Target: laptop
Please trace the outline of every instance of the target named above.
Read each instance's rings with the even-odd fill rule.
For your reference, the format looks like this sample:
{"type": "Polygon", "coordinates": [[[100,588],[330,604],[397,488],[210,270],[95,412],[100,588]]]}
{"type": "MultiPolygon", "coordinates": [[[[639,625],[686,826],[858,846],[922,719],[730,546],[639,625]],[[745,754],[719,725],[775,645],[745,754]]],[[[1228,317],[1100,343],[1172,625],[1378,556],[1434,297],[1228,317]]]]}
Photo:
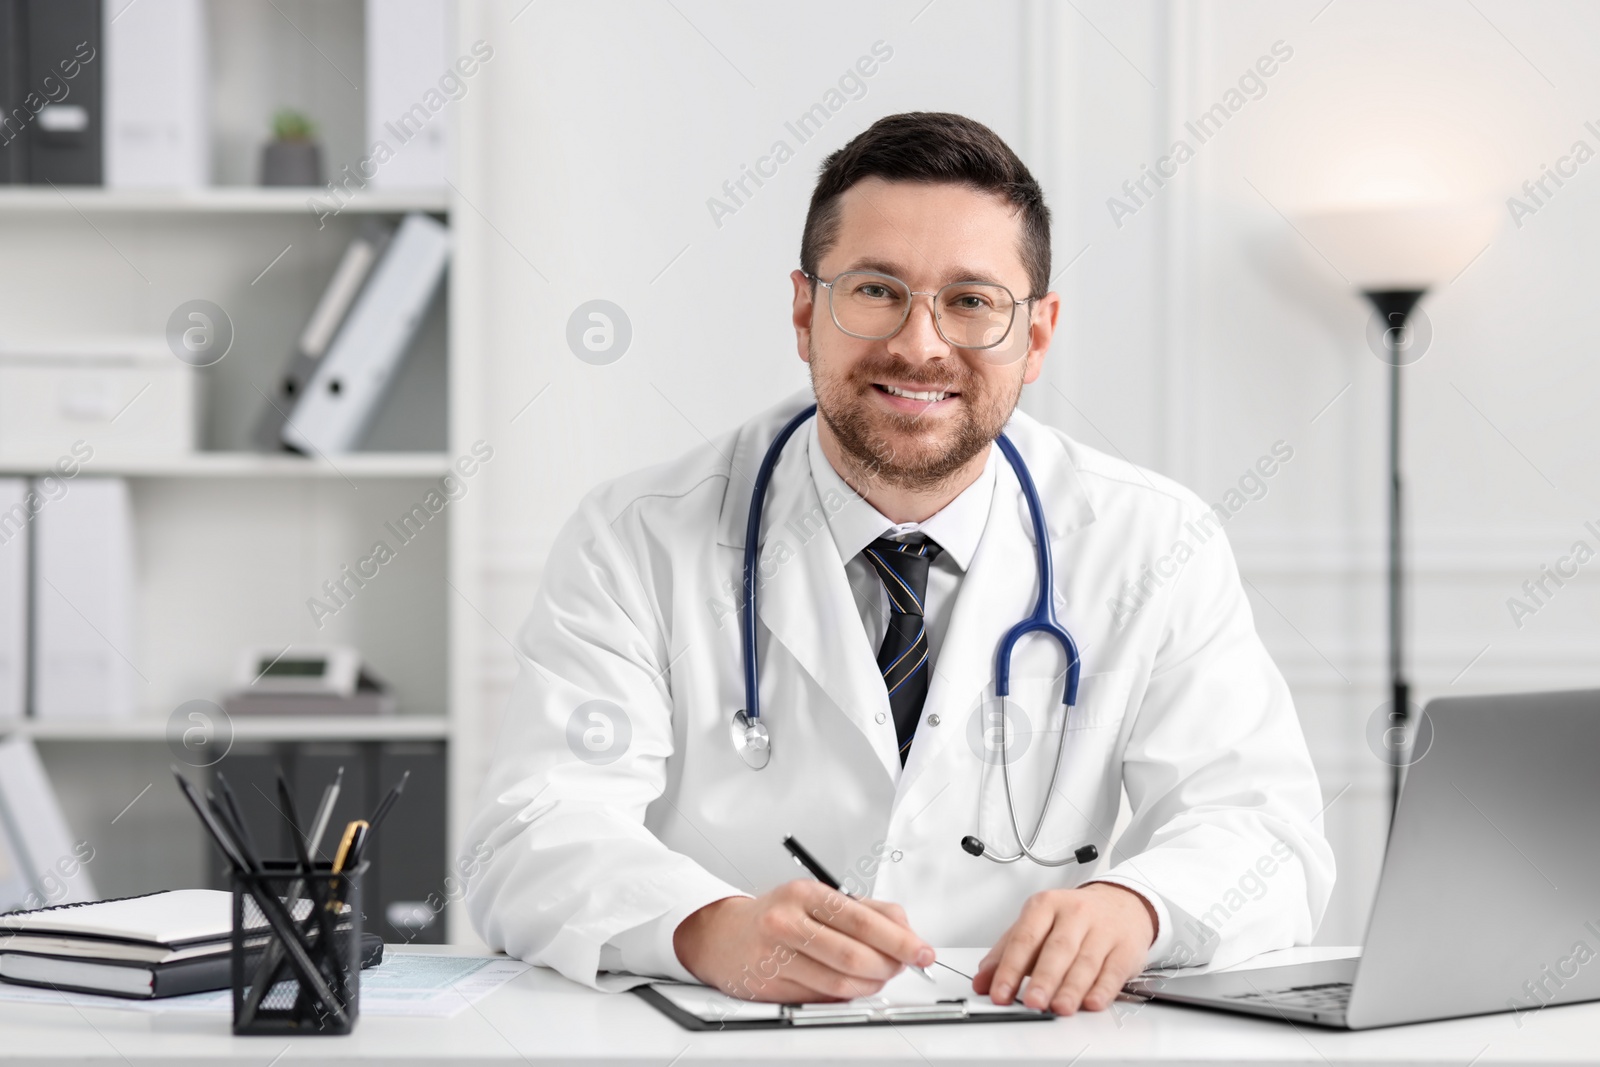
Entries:
{"type": "Polygon", "coordinates": [[[1137,978],[1126,989],[1154,999],[1350,1030],[1498,1012],[1530,1012],[1554,1005],[1600,999],[1600,690],[1439,698],[1422,711],[1431,723],[1431,743],[1406,771],[1361,957],[1200,975],[1137,978]]]}

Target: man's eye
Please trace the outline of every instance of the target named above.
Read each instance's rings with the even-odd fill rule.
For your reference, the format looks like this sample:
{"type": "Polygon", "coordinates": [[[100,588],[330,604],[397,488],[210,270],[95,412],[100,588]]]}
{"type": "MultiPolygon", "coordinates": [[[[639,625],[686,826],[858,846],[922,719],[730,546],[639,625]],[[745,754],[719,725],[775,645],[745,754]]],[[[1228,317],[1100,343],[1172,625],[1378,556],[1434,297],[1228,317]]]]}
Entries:
{"type": "Polygon", "coordinates": [[[885,299],[891,297],[891,292],[887,287],[880,284],[867,284],[860,286],[857,290],[858,295],[871,299],[885,299]]]}

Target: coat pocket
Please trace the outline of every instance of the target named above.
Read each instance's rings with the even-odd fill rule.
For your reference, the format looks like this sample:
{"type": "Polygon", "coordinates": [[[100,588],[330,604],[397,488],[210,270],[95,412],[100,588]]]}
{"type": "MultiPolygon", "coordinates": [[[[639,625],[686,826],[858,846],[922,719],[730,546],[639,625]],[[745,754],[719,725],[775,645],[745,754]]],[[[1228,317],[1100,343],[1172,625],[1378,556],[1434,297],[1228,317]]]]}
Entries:
{"type": "Polygon", "coordinates": [[[1080,679],[1078,703],[1068,718],[1067,730],[1071,731],[1119,726],[1126,716],[1130,696],[1137,671],[1133,667],[1083,675],[1080,679]]]}

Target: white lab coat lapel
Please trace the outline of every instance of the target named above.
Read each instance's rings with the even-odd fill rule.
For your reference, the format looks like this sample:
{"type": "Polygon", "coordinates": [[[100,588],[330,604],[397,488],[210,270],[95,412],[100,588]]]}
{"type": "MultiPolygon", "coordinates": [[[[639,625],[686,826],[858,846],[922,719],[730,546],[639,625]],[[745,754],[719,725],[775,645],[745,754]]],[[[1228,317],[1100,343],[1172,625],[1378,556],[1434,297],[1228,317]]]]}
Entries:
{"type": "MultiPolygon", "coordinates": [[[[914,811],[927,804],[962,766],[978,767],[977,753],[950,746],[967,737],[981,697],[992,697],[996,651],[1005,632],[1032,612],[1037,596],[1037,569],[1034,542],[1020,483],[1003,456],[997,456],[998,475],[984,532],[960,588],[932,676],[920,726],[898,789],[896,808],[909,804],[914,811]],[[937,714],[941,725],[929,728],[928,717],[937,714]]],[[[1059,438],[1026,415],[1015,415],[1005,431],[1024,458],[1041,497],[1052,546],[1095,518],[1093,510],[1059,438]]],[[[1056,572],[1057,591],[1072,578],[1056,572]]],[[[1078,632],[1071,618],[1061,617],[1069,632],[1078,632]]],[[[1057,595],[1058,615],[1063,600],[1057,595]]],[[[1057,560],[1064,554],[1055,547],[1057,560]]]]}
{"type": "MultiPolygon", "coordinates": [[[[818,714],[838,714],[854,725],[877,756],[891,779],[900,772],[893,731],[877,719],[880,714],[889,722],[890,706],[885,685],[864,632],[856,604],[809,469],[802,427],[788,442],[771,479],[763,516],[756,616],[777,643],[818,683],[836,707],[816,710],[818,714]]],[[[770,426],[764,424],[740,436],[733,458],[733,472],[723,510],[722,543],[742,552],[750,491],[763,454],[785,420],[799,409],[785,406],[770,426]]],[[[778,706],[788,715],[811,710],[793,707],[791,694],[783,691],[782,675],[758,630],[762,659],[761,698],[764,713],[778,706]]]]}

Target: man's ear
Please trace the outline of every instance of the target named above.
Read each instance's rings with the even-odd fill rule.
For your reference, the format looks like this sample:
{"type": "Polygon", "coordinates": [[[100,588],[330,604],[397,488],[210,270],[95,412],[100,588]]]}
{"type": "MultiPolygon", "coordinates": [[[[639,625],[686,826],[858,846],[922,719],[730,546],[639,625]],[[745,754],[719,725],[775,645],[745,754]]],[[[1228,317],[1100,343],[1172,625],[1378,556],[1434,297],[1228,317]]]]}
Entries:
{"type": "Polygon", "coordinates": [[[1029,346],[1026,356],[1026,367],[1023,380],[1024,384],[1030,384],[1037,380],[1042,372],[1043,364],[1058,322],[1061,306],[1061,299],[1058,293],[1048,292],[1036,302],[1029,317],[1029,346]]]}
{"type": "Polygon", "coordinates": [[[794,289],[792,312],[792,321],[796,334],[797,352],[803,362],[809,362],[811,331],[814,309],[814,285],[803,271],[797,269],[790,274],[794,289]]]}

